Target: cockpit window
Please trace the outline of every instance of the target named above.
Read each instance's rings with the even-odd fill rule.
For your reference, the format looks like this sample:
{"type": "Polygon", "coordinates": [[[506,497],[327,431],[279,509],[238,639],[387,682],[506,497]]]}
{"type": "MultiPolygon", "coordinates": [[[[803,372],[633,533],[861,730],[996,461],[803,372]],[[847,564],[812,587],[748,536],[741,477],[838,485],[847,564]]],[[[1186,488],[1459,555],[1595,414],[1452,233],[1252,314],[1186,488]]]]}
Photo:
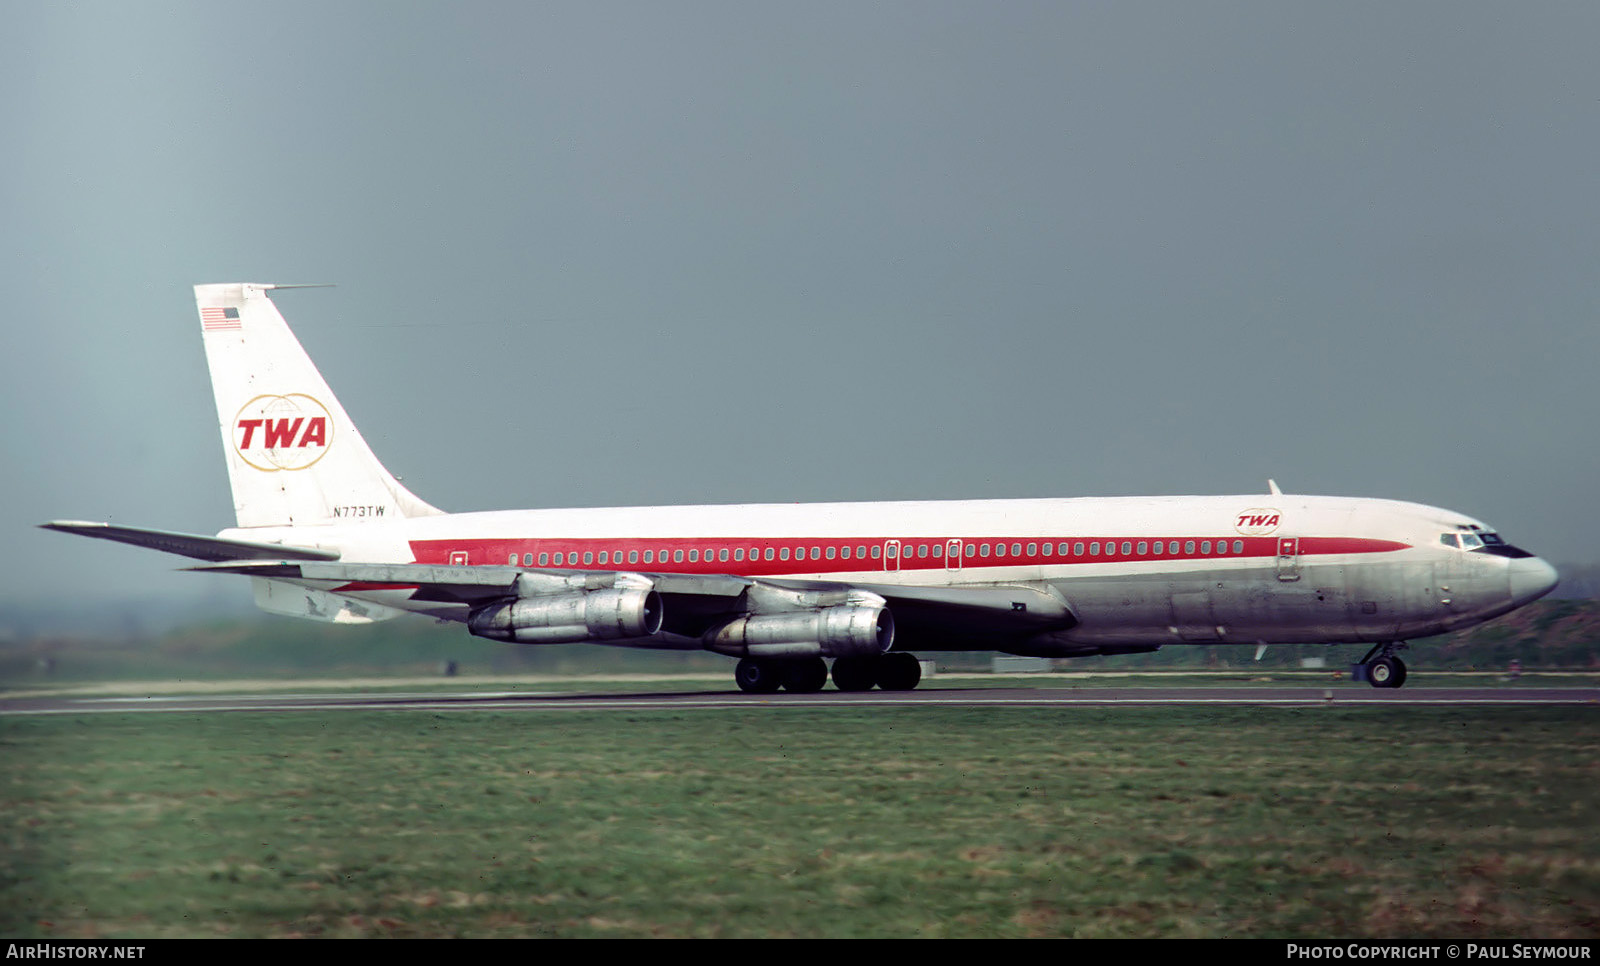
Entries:
{"type": "Polygon", "coordinates": [[[1440,541],[1442,545],[1470,552],[1483,553],[1494,556],[1513,558],[1532,557],[1529,553],[1506,543],[1498,534],[1481,528],[1463,526],[1457,532],[1440,534],[1440,541]]]}

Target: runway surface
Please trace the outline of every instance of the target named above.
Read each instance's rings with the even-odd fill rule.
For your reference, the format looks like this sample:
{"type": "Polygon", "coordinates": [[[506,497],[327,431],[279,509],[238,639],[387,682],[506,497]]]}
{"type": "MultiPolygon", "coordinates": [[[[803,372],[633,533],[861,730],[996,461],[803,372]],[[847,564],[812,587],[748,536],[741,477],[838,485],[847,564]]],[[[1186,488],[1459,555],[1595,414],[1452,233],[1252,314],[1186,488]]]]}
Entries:
{"type": "Polygon", "coordinates": [[[735,691],[615,692],[453,691],[190,694],[110,697],[78,696],[12,696],[0,699],[0,716],[107,713],[330,712],[359,710],[506,711],[620,711],[748,708],[903,707],[937,706],[948,707],[1091,708],[1173,706],[1357,707],[1600,706],[1600,688],[1416,688],[1391,691],[1367,688],[1263,687],[1007,688],[981,687],[932,687],[909,692],[846,693],[828,690],[812,694],[751,695],[735,691]]]}

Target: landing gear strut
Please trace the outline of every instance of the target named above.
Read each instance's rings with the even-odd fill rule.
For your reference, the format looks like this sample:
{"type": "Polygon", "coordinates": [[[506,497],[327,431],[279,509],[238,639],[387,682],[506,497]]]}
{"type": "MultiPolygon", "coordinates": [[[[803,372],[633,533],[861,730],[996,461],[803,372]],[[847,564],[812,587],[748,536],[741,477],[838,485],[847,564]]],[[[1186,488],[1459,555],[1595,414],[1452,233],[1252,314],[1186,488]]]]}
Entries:
{"type": "Polygon", "coordinates": [[[1396,653],[1408,645],[1404,642],[1386,642],[1373,647],[1361,661],[1352,667],[1352,677],[1356,680],[1366,680],[1373,688],[1402,688],[1407,676],[1407,667],[1396,653]]]}

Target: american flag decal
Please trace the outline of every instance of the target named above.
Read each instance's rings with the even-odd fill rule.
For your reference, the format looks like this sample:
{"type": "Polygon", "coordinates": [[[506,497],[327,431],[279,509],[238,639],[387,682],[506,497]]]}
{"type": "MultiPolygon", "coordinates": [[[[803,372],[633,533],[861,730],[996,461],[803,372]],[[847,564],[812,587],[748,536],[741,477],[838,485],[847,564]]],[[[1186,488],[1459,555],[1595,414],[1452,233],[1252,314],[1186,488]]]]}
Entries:
{"type": "Polygon", "coordinates": [[[241,326],[238,309],[231,307],[200,307],[203,331],[209,331],[240,330],[241,326]]]}

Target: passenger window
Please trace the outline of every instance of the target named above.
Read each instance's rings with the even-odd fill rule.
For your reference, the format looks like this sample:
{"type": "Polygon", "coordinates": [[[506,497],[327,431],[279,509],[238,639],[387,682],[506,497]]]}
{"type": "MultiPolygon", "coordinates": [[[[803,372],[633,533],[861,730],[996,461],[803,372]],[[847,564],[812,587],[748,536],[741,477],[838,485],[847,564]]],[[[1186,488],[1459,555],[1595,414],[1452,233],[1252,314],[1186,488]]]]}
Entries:
{"type": "Polygon", "coordinates": [[[643,561],[648,564],[653,562],[654,556],[654,552],[651,550],[645,550],[643,553],[643,561]]]}
{"type": "Polygon", "coordinates": [[[1211,543],[1208,539],[1201,542],[1201,553],[1208,555],[1211,553],[1211,543]]]}
{"type": "Polygon", "coordinates": [[[729,550],[726,548],[721,548],[718,553],[718,559],[722,562],[727,562],[729,559],[729,550]]]}
{"type": "Polygon", "coordinates": [[[1184,554],[1193,554],[1195,551],[1195,541],[1189,540],[1184,543],[1184,554]]]}
{"type": "Polygon", "coordinates": [[[779,556],[781,561],[788,561],[790,558],[790,549],[786,547],[780,548],[779,556]]]}
{"type": "Polygon", "coordinates": [[[1145,555],[1148,550],[1148,543],[1145,541],[1140,541],[1137,545],[1137,553],[1140,555],[1145,555]]]}
{"type": "Polygon", "coordinates": [[[1161,555],[1164,549],[1164,545],[1162,541],[1158,540],[1153,542],[1152,547],[1153,553],[1157,555],[1161,555]]]}
{"type": "Polygon", "coordinates": [[[970,557],[976,553],[976,549],[975,545],[969,544],[964,545],[964,555],[970,557]]]}
{"type": "Polygon", "coordinates": [[[605,566],[608,562],[608,554],[605,550],[598,553],[598,563],[605,566]]]}
{"type": "Polygon", "coordinates": [[[699,553],[698,549],[691,549],[688,553],[690,563],[691,562],[698,562],[699,553]]]}
{"type": "Polygon", "coordinates": [[[673,553],[673,561],[677,563],[683,562],[684,556],[684,552],[681,550],[675,550],[673,553]]]}
{"type": "Polygon", "coordinates": [[[943,546],[939,544],[934,544],[931,549],[932,556],[935,558],[942,558],[943,554],[943,546]]]}
{"type": "Polygon", "coordinates": [[[513,552],[509,554],[508,561],[508,566],[515,566],[517,563],[517,554],[513,552]]]}
{"type": "Polygon", "coordinates": [[[918,545],[917,550],[917,556],[920,558],[926,558],[928,554],[928,549],[927,545],[918,545]]]}
{"type": "Polygon", "coordinates": [[[538,564],[540,567],[544,567],[548,565],[548,553],[544,552],[541,552],[538,557],[538,564]]]}
{"type": "Polygon", "coordinates": [[[871,549],[871,558],[875,560],[879,559],[881,555],[881,548],[875,544],[871,549]]]}
{"type": "Polygon", "coordinates": [[[813,560],[821,559],[820,547],[814,546],[810,548],[810,558],[813,560]]]}
{"type": "Polygon", "coordinates": [[[885,549],[886,556],[890,559],[895,559],[898,555],[898,546],[894,544],[890,544],[885,549]]]}
{"type": "Polygon", "coordinates": [[[1121,553],[1124,555],[1130,555],[1132,549],[1129,541],[1123,541],[1121,547],[1121,553]]]}
{"type": "Polygon", "coordinates": [[[1022,545],[1019,543],[1013,543],[1011,546],[1011,556],[1020,556],[1022,551],[1022,545]]]}
{"type": "Polygon", "coordinates": [[[553,564],[558,567],[563,566],[564,556],[562,552],[556,552],[553,557],[553,564]]]}
{"type": "Polygon", "coordinates": [[[583,563],[587,566],[593,564],[593,551],[585,551],[583,554],[583,563]]]}
{"type": "Polygon", "coordinates": [[[1100,544],[1097,540],[1089,544],[1089,554],[1092,556],[1098,556],[1100,553],[1100,544]]]}
{"type": "Polygon", "coordinates": [[[1080,556],[1084,555],[1085,548],[1083,542],[1079,541],[1074,543],[1073,550],[1073,556],[1080,556]]]}
{"type": "Polygon", "coordinates": [[[855,554],[857,559],[866,559],[866,549],[864,545],[859,545],[856,547],[855,554]]]}
{"type": "Polygon", "coordinates": [[[984,543],[979,545],[979,553],[980,557],[986,558],[990,556],[990,544],[984,543]]]}
{"type": "Polygon", "coordinates": [[[743,562],[745,558],[745,552],[743,548],[734,548],[734,560],[738,562],[743,562]]]}
{"type": "Polygon", "coordinates": [[[1027,545],[1027,556],[1032,557],[1037,555],[1037,546],[1034,542],[1027,545]]]}
{"type": "Polygon", "coordinates": [[[827,560],[834,560],[836,557],[836,548],[832,546],[828,546],[825,551],[825,556],[827,560]]]}
{"type": "Polygon", "coordinates": [[[1233,540],[1233,553],[1243,553],[1243,540],[1233,540]]]}

